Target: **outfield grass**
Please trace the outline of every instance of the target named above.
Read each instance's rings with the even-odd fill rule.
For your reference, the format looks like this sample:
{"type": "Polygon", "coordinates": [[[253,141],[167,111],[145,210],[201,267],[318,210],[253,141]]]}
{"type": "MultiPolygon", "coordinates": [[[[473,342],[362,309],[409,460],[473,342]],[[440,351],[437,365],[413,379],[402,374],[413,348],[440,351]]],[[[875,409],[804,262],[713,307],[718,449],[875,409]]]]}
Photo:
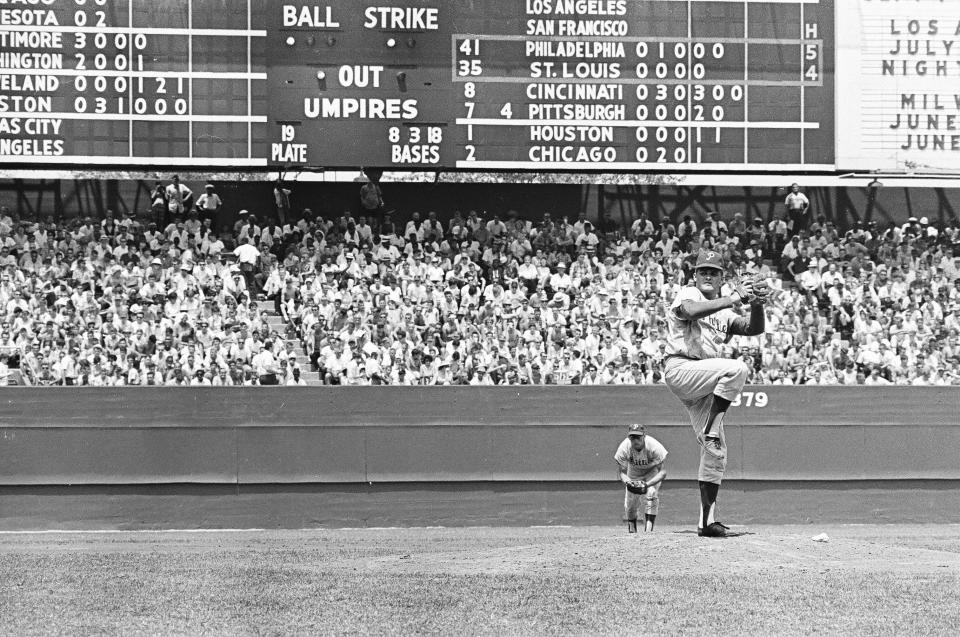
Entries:
{"type": "Polygon", "coordinates": [[[458,634],[760,635],[829,634],[858,635],[955,635],[960,624],[960,545],[957,525],[925,526],[761,527],[738,539],[710,540],[677,528],[665,528],[652,535],[628,535],[619,528],[497,528],[265,531],[232,533],[0,534],[0,630],[6,635],[181,634],[458,634]],[[829,543],[814,543],[809,538],[826,530],[829,543]]]}

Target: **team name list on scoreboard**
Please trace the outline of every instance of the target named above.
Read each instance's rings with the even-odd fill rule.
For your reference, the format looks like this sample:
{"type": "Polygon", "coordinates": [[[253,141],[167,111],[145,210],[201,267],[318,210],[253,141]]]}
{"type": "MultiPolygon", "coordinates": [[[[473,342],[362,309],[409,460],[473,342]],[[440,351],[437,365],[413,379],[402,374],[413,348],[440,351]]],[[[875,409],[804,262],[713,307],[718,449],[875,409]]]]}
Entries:
{"type": "Polygon", "coordinates": [[[266,38],[266,30],[251,28],[256,12],[254,0],[225,3],[220,0],[0,0],[0,161],[55,165],[60,163],[115,165],[144,164],[251,166],[267,165],[262,156],[267,117],[263,102],[254,113],[254,100],[266,78],[261,41],[266,38]]]}
{"type": "Polygon", "coordinates": [[[462,112],[456,124],[467,127],[465,153],[457,167],[559,169],[573,165],[591,169],[639,170],[646,167],[679,169],[819,165],[832,166],[832,91],[831,80],[832,4],[816,2],[661,2],[526,0],[522,3],[522,34],[456,34],[454,80],[462,85],[462,112]],[[526,142],[519,153],[510,140],[520,137],[526,142]]]}
{"type": "Polygon", "coordinates": [[[829,169],[834,168],[833,0],[477,0],[473,2],[399,1],[392,3],[219,0],[0,0],[0,162],[319,167],[370,165],[405,168],[612,170],[829,169]]]}
{"type": "MultiPolygon", "coordinates": [[[[0,69],[26,69],[32,73],[20,75],[3,72],[0,76],[0,126],[0,155],[35,155],[54,156],[63,154],[64,144],[59,137],[63,123],[63,118],[49,116],[54,110],[51,94],[60,88],[60,77],[49,72],[63,70],[63,34],[55,31],[36,31],[4,30],[0,33],[0,69]],[[8,51],[12,48],[28,48],[34,50],[19,52],[8,51]],[[12,112],[19,114],[11,117],[5,115],[12,112]]],[[[34,7],[50,7],[55,0],[41,0],[17,2],[0,0],[0,27],[58,27],[59,23],[56,14],[51,9],[34,7]]]]}

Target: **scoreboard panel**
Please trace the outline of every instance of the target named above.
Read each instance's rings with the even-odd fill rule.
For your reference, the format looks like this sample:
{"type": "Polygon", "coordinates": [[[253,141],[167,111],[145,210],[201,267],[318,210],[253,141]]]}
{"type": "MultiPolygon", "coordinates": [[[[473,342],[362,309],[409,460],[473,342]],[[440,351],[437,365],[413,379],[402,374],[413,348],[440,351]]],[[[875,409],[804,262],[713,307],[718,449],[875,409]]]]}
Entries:
{"type": "Polygon", "coordinates": [[[62,165],[326,168],[374,166],[396,169],[668,171],[836,170],[837,164],[835,109],[835,0],[475,0],[468,2],[397,0],[384,5],[349,0],[0,0],[0,163],[40,166],[62,165]]]}
{"type": "Polygon", "coordinates": [[[0,3],[0,160],[6,163],[132,165],[259,166],[266,139],[267,107],[265,96],[265,30],[251,27],[263,18],[264,3],[251,1],[197,0],[182,1],[108,0],[6,0],[0,3]]]}
{"type": "Polygon", "coordinates": [[[578,4],[556,0],[528,0],[523,7],[520,34],[467,36],[484,28],[482,15],[466,15],[453,42],[457,54],[453,79],[463,87],[458,125],[467,127],[466,153],[459,153],[458,168],[564,168],[574,164],[592,169],[638,170],[648,166],[675,170],[718,169],[796,169],[803,166],[833,167],[833,77],[825,77],[832,66],[832,5],[827,2],[584,2],[590,13],[571,12],[578,4]]]}

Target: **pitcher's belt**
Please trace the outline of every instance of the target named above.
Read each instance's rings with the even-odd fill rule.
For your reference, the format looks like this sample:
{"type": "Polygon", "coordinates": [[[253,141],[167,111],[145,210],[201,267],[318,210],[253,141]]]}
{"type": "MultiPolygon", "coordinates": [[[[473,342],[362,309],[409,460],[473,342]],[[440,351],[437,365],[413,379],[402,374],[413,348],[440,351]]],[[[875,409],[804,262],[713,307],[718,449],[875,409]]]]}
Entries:
{"type": "Polygon", "coordinates": [[[679,358],[685,360],[692,360],[690,361],[703,360],[700,359],[681,354],[672,354],[665,357],[664,362],[665,363],[673,358],[679,358]]]}

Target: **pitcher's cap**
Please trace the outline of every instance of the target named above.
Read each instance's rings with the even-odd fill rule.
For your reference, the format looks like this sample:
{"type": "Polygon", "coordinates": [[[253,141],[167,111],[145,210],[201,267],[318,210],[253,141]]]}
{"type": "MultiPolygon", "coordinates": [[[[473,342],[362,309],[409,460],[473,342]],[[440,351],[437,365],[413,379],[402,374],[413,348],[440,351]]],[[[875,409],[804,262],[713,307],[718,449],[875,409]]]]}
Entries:
{"type": "Polygon", "coordinates": [[[628,429],[628,437],[632,436],[636,436],[645,435],[645,426],[642,424],[636,423],[630,425],[628,429]]]}
{"type": "Polygon", "coordinates": [[[707,268],[712,268],[720,270],[723,270],[722,256],[719,252],[713,251],[701,250],[698,255],[698,258],[694,269],[707,268]]]}

